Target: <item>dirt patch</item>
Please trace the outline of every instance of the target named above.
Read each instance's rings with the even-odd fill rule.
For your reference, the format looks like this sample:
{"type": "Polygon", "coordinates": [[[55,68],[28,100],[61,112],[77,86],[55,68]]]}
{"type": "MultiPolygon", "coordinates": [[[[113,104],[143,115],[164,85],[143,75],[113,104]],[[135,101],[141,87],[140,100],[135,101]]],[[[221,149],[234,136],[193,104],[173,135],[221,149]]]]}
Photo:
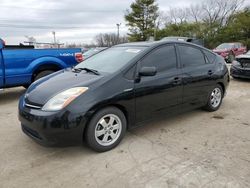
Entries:
{"type": "Polygon", "coordinates": [[[220,120],[224,119],[224,116],[220,115],[215,115],[211,118],[216,119],[220,119],[220,120]]]}

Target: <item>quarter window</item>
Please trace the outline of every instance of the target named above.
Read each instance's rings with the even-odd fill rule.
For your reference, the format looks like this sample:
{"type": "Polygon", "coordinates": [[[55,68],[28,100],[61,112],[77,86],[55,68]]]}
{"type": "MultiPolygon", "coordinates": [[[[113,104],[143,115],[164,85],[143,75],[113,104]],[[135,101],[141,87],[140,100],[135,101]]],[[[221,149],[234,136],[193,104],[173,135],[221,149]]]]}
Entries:
{"type": "Polygon", "coordinates": [[[207,57],[208,63],[213,63],[215,61],[216,55],[206,50],[204,50],[205,56],[207,57]]]}
{"type": "Polygon", "coordinates": [[[180,56],[183,67],[197,66],[204,65],[206,63],[205,60],[203,53],[197,48],[192,47],[188,46],[179,46],[179,48],[180,56]]]}
{"type": "Polygon", "coordinates": [[[171,69],[176,68],[177,62],[175,48],[176,47],[168,45],[170,46],[167,46],[161,47],[148,54],[141,62],[141,66],[148,67],[153,67],[153,66],[157,68],[157,72],[163,72],[171,69]]]}

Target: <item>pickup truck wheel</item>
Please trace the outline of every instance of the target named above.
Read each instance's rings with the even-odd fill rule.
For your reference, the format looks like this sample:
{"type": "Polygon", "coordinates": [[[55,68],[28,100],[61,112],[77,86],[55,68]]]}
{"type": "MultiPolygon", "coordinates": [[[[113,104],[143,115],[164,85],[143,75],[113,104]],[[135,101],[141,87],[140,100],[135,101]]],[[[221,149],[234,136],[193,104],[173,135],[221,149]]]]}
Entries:
{"type": "Polygon", "coordinates": [[[47,71],[43,71],[39,73],[34,77],[34,81],[35,81],[50,74],[54,73],[56,71],[50,70],[45,70],[47,71]]]}
{"type": "Polygon", "coordinates": [[[31,85],[28,84],[27,85],[23,85],[24,88],[27,89],[29,89],[27,88],[31,85]]]}

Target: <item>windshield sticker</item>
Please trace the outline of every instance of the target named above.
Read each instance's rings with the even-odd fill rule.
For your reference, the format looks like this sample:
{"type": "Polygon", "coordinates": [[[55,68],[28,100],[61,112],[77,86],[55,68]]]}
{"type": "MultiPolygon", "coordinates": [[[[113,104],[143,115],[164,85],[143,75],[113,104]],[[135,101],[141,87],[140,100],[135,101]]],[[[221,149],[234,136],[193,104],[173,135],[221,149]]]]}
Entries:
{"type": "Polygon", "coordinates": [[[134,53],[138,53],[142,50],[138,49],[127,49],[126,52],[134,53]]]}

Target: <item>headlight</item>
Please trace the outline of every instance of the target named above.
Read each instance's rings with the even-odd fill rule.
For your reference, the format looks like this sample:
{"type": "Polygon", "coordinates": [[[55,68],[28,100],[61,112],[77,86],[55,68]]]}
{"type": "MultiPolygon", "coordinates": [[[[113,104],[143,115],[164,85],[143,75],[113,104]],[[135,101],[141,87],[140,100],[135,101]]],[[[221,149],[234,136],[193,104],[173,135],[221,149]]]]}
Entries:
{"type": "Polygon", "coordinates": [[[58,94],[52,98],[43,106],[42,110],[47,111],[57,111],[63,109],[65,107],[77,97],[89,89],[86,87],[75,87],[70,89],[69,89],[62,92],[58,94]]]}
{"type": "Polygon", "coordinates": [[[238,61],[234,60],[232,63],[232,66],[240,67],[241,65],[238,61]]]}

